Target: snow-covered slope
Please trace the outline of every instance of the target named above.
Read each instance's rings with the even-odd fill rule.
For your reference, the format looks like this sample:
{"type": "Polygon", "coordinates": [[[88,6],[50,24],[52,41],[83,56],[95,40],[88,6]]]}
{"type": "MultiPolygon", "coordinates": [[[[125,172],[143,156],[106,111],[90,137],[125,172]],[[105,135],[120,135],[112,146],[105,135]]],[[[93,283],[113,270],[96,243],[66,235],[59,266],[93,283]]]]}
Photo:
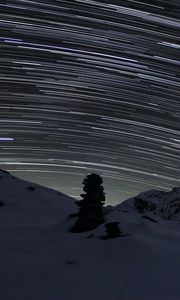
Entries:
{"type": "Polygon", "coordinates": [[[7,172],[0,170],[0,200],[5,204],[2,206],[0,206],[0,232],[7,228],[16,229],[14,228],[37,227],[41,228],[51,226],[51,225],[63,222],[68,214],[77,211],[77,206],[74,199],[68,196],[61,193],[41,186],[36,184],[21,180],[13,176],[7,172]]]}
{"type": "Polygon", "coordinates": [[[104,208],[106,222],[93,231],[76,234],[68,231],[77,218],[68,218],[69,214],[75,213],[78,209],[74,199],[52,190],[44,188],[38,185],[26,182],[16,178],[7,173],[0,171],[0,200],[4,202],[0,209],[0,299],[5,300],[70,300],[74,299],[85,300],[180,300],[179,280],[180,274],[180,234],[179,211],[168,220],[165,214],[161,214],[161,209],[167,205],[169,207],[179,199],[179,188],[175,189],[169,193],[151,191],[138,195],[136,199],[132,198],[114,207],[109,206],[104,208]],[[122,233],[120,237],[112,239],[103,239],[106,235],[106,225],[111,222],[118,222],[122,233]],[[138,199],[149,202],[144,204],[137,204],[138,199]]]}
{"type": "Polygon", "coordinates": [[[158,216],[164,219],[180,221],[180,187],[175,187],[169,192],[162,191],[152,190],[145,192],[140,193],[140,194],[133,198],[131,198],[125,201],[121,204],[117,206],[117,209],[129,209],[134,211],[135,210],[142,214],[144,213],[156,216],[158,216]]]}

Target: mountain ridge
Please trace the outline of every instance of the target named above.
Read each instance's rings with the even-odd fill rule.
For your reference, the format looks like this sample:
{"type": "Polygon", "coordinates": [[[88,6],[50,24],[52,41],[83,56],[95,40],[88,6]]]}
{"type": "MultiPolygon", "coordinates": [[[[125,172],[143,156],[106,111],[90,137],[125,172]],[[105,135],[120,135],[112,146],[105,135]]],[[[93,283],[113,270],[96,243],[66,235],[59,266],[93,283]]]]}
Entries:
{"type": "MultiPolygon", "coordinates": [[[[79,208],[76,204],[79,201],[58,191],[44,187],[38,184],[26,181],[12,175],[8,172],[0,169],[0,176],[1,192],[0,199],[4,204],[3,211],[5,207],[13,204],[20,204],[21,208],[32,211],[33,201],[35,205],[35,209],[40,210],[40,206],[43,207],[48,206],[48,211],[50,212],[52,207],[54,206],[54,210],[52,209],[52,214],[54,212],[55,219],[57,220],[57,210],[60,216],[61,214],[60,210],[62,207],[64,212],[67,211],[67,216],[77,212],[79,208]]],[[[143,214],[147,214],[152,217],[159,217],[165,220],[169,220],[180,221],[180,187],[175,187],[170,191],[160,191],[154,189],[142,192],[134,197],[129,198],[114,206],[108,205],[103,208],[105,217],[111,213],[120,212],[139,213],[140,217],[143,214]]],[[[0,225],[1,223],[1,217],[0,219],[0,225]]],[[[1,208],[0,213],[1,215],[1,208]]]]}
{"type": "Polygon", "coordinates": [[[116,206],[118,209],[123,207],[124,208],[128,208],[134,209],[133,208],[140,213],[147,213],[153,215],[155,215],[167,220],[173,220],[180,221],[180,187],[175,187],[170,191],[166,192],[166,191],[153,190],[149,190],[144,192],[139,193],[137,196],[130,198],[124,201],[116,206]]]}

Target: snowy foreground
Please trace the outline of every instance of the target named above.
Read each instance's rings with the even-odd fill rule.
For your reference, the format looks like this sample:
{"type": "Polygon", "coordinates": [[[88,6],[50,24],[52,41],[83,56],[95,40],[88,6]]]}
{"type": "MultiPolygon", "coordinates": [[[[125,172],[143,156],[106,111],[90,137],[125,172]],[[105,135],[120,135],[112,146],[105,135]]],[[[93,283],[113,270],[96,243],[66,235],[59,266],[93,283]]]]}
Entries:
{"type": "Polygon", "coordinates": [[[138,195],[137,199],[132,198],[115,207],[104,207],[106,223],[116,221],[120,222],[119,227],[123,233],[121,237],[113,239],[101,239],[106,235],[104,223],[94,231],[79,234],[67,232],[77,218],[68,219],[68,215],[78,211],[78,207],[73,199],[63,194],[16,178],[7,173],[0,171],[0,200],[4,202],[0,209],[0,300],[136,300],[180,300],[180,214],[179,210],[180,204],[180,188],[176,188],[170,192],[151,191],[138,195]],[[95,234],[89,238],[92,233],[95,234]]]}

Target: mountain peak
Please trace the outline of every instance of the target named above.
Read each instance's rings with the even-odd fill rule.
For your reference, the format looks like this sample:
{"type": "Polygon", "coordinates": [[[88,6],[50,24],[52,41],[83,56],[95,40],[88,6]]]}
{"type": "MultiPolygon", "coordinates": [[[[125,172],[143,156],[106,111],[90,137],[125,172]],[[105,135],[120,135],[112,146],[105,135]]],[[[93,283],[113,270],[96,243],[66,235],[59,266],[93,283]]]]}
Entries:
{"type": "Polygon", "coordinates": [[[174,187],[171,191],[165,192],[166,191],[152,190],[142,192],[136,196],[132,198],[126,200],[117,206],[118,209],[127,208],[131,210],[135,210],[137,212],[142,213],[151,214],[155,215],[164,219],[173,220],[179,220],[180,222],[180,187],[174,187]]]}

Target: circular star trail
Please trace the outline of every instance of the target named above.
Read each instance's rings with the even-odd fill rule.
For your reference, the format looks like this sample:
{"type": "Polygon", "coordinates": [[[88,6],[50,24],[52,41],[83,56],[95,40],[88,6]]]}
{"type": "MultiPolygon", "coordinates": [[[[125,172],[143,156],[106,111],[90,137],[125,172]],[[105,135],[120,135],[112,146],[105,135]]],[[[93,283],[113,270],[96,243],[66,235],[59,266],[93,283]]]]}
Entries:
{"type": "Polygon", "coordinates": [[[10,0],[0,2],[0,167],[10,171],[17,176],[59,190],[77,198],[82,191],[81,182],[88,173],[95,172],[103,176],[106,194],[107,203],[117,203],[141,191],[149,189],[169,189],[180,184],[180,106],[179,93],[180,89],[179,72],[180,43],[179,30],[180,2],[173,0],[143,0],[110,1],[78,0],[74,1],[46,0],[33,1],[23,0],[10,0]]]}

